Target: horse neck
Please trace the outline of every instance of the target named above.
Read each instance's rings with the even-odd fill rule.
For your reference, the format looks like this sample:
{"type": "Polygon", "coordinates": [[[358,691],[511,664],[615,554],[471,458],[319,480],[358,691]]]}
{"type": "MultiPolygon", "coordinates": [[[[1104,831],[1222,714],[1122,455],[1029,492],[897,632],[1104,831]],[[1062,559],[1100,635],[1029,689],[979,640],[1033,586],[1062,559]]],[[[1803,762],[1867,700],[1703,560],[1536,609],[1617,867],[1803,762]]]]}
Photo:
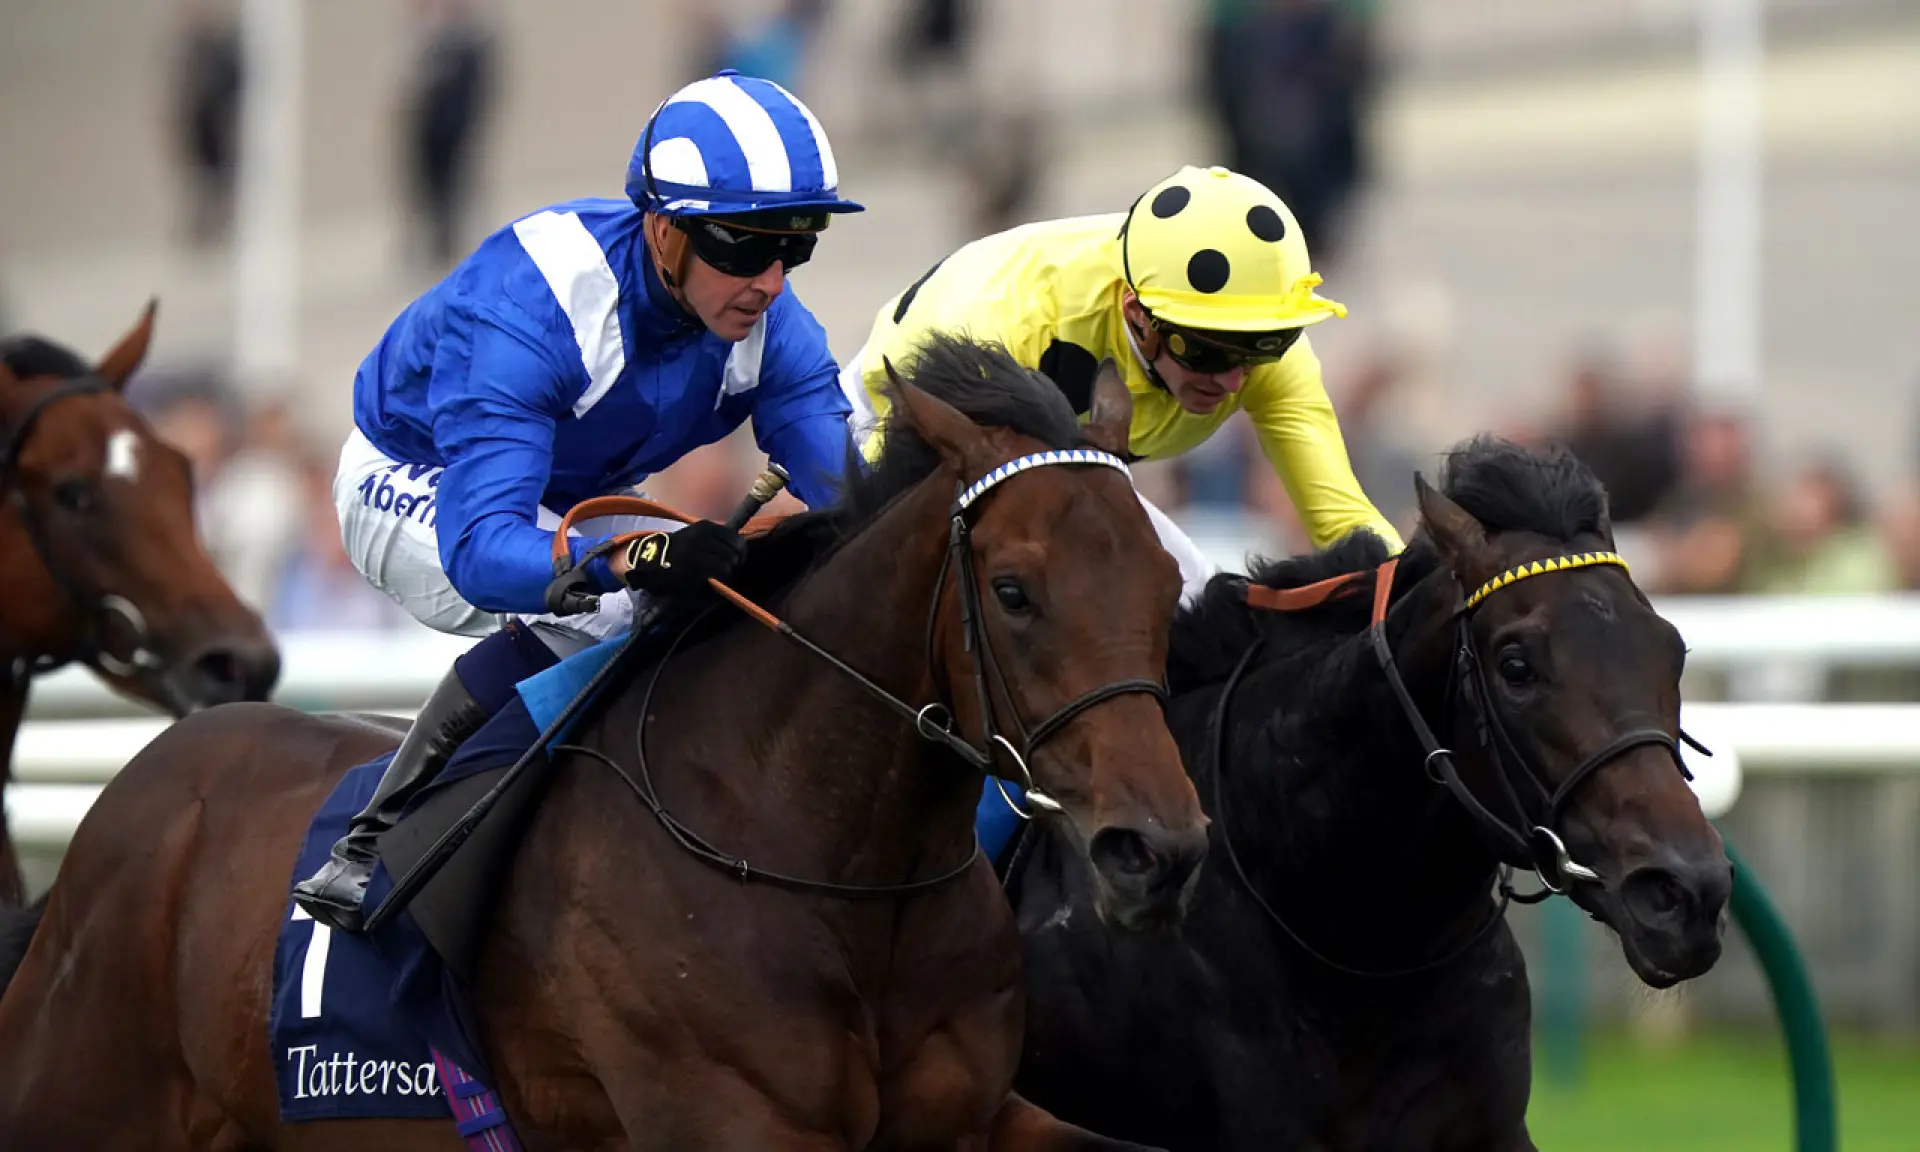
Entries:
{"type": "Polygon", "coordinates": [[[41,560],[40,553],[12,499],[0,498],[0,676],[4,676],[17,659],[33,660],[42,657],[66,658],[80,645],[80,628],[67,598],[41,560]]]}
{"type": "MultiPolygon", "coordinates": [[[[0,792],[11,782],[12,754],[30,695],[32,665],[42,655],[66,655],[78,639],[65,617],[64,601],[53,587],[11,499],[0,498],[0,792]],[[50,604],[58,606],[52,612],[44,609],[50,604]]],[[[14,907],[23,902],[24,887],[6,820],[0,818],[0,907],[14,907]]]]}
{"type": "MultiPolygon", "coordinates": [[[[1487,883],[1495,862],[1457,801],[1423,771],[1425,752],[1364,635],[1345,641],[1336,657],[1344,674],[1330,684],[1295,662],[1275,661],[1251,672],[1236,695],[1228,740],[1230,761],[1221,777],[1237,854],[1264,898],[1295,928],[1333,954],[1391,964],[1417,958],[1454,940],[1484,918],[1487,883]],[[1302,705],[1298,685],[1314,682],[1314,704],[1302,705]]],[[[1452,592],[1429,579],[1404,596],[1387,629],[1403,681],[1430,725],[1442,733],[1452,655],[1445,621],[1452,592]]]]}
{"type": "MultiPolygon", "coordinates": [[[[703,733],[688,734],[700,744],[706,786],[701,820],[746,844],[779,845],[780,857],[808,875],[847,884],[884,885],[919,879],[956,865],[970,847],[980,777],[914,734],[913,727],[852,680],[784,638],[744,625],[707,646],[703,688],[685,683],[681,700],[730,701],[703,733]],[[735,750],[724,756],[708,750],[724,746],[735,750]]],[[[945,548],[950,485],[936,477],[904,496],[840,549],[790,596],[782,614],[793,629],[911,706],[935,700],[923,636],[945,548]]],[[[670,746],[649,739],[648,752],[668,772],[678,772],[670,746]]]]}

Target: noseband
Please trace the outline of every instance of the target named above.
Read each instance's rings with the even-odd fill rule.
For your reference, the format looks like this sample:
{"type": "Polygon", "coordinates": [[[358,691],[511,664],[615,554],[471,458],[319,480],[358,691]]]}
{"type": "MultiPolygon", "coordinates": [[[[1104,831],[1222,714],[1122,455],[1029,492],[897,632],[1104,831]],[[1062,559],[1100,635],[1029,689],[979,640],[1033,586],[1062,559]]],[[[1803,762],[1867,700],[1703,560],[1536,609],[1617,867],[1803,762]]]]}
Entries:
{"type": "Polygon", "coordinates": [[[7,687],[18,690],[30,679],[77,659],[112,675],[128,678],[165,666],[152,648],[150,631],[142,613],[131,601],[115,593],[84,592],[53,549],[43,519],[39,516],[17,477],[18,459],[44,411],[64,399],[108,391],[110,384],[94,374],[64,380],[36,400],[6,434],[4,445],[0,445],[0,494],[9,492],[38,557],[83,620],[84,635],[76,652],[64,658],[18,656],[4,673],[7,687]],[[125,660],[113,654],[106,641],[106,629],[117,618],[134,639],[132,654],[125,660]]]}

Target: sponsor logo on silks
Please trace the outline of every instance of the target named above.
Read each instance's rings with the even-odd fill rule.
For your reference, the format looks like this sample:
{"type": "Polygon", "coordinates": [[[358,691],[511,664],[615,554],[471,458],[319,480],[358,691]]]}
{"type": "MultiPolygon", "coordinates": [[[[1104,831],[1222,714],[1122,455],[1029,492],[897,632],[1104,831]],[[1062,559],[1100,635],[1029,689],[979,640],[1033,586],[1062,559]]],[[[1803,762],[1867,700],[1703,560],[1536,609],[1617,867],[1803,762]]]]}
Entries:
{"type": "Polygon", "coordinates": [[[629,547],[628,563],[630,568],[643,563],[664,569],[670,567],[666,557],[670,537],[668,533],[656,531],[636,539],[629,547]]]}
{"type": "Polygon", "coordinates": [[[296,1064],[295,1099],[347,1096],[430,1096],[439,1094],[437,1070],[432,1060],[421,1062],[386,1059],[360,1059],[354,1051],[335,1052],[322,1056],[314,1043],[287,1048],[288,1059],[296,1064]]]}
{"type": "Polygon", "coordinates": [[[365,478],[358,488],[364,505],[381,512],[391,512],[400,517],[418,520],[423,526],[434,527],[436,523],[437,500],[434,493],[442,471],[433,465],[394,464],[365,478]],[[402,482],[417,485],[425,477],[425,491],[407,491],[394,483],[403,468],[407,474],[402,482]]]}

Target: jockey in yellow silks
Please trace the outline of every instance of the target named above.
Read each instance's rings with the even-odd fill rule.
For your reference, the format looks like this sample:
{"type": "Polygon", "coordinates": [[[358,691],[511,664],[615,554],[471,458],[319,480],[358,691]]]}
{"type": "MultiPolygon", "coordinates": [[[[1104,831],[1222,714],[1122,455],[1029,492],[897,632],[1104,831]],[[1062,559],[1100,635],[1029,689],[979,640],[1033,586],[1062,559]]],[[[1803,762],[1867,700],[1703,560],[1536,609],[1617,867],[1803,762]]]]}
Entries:
{"type": "MultiPolygon", "coordinates": [[[[887,405],[885,362],[906,363],[926,335],[940,329],[1003,344],[1019,362],[1048,374],[1083,416],[1090,408],[1093,379],[1102,360],[1115,360],[1132,395],[1131,452],[1140,459],[1169,459],[1200,445],[1243,409],[1317,548],[1368,527],[1397,551],[1399,535],[1360,488],[1305,327],[1346,313],[1345,306],[1317,294],[1307,244],[1290,209],[1266,186],[1227,169],[1186,167],[1149,190],[1127,212],[1032,223],[977,240],[953,253],[880,308],[865,346],[843,367],[840,385],[855,409],[850,419],[855,439],[872,458],[887,405]]],[[[1213,570],[1203,553],[1162,512],[1146,505],[1192,596],[1213,570]]]]}

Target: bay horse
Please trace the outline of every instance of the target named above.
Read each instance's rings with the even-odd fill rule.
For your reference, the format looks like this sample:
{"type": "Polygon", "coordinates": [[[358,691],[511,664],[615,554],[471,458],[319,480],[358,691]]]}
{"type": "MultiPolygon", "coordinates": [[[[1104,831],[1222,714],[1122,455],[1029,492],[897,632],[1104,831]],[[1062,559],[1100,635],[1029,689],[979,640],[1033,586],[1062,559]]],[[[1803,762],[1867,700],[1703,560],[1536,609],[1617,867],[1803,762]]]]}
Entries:
{"type": "MultiPolygon", "coordinates": [[[[486,1056],[508,1115],[529,1149],[1135,1149],[1066,1126],[1010,1094],[1022,1036],[1023,999],[1014,919],[973,831],[986,770],[1044,790],[1059,835],[1090,864],[1097,915],[1121,929],[1169,925],[1180,917],[1206,848],[1205,821],[1162,714],[1163,665],[1180,582],[1123,470],[1131,401],[1109,365],[1084,430],[1058,389],[996,348],[938,339],[910,365],[881,460],[851,477],[838,507],[795,516],[753,541],[736,586],[864,680],[719,605],[709,634],[668,648],[671,667],[622,677],[557,758],[504,887],[471,990],[486,1056]],[[766,885],[681,847],[649,810],[656,794],[682,830],[796,879],[766,885]]],[[[367,724],[241,703],[187,717],[152,742],[105,790],[77,833],[25,955],[0,998],[0,1143],[10,1148],[410,1149],[463,1146],[450,1121],[280,1122],[267,1041],[269,966],[304,824],[343,771],[395,746],[394,734],[367,724]]]]}
{"type": "MultiPolygon", "coordinates": [[[[192,482],[185,456],[161,440],[122,395],[150,344],[155,308],[151,301],[136,323],[97,364],[89,365],[70,350],[42,338],[21,335],[0,342],[0,534],[0,797],[9,778],[11,752],[35,675],[69,663],[84,663],[116,690],[177,716],[219,702],[265,699],[278,677],[279,654],[257,615],[239,600],[198,541],[193,515],[192,482]]],[[[17,905],[24,894],[13,845],[0,820],[0,904],[17,905]]]]}
{"type": "Polygon", "coordinates": [[[1091,914],[1085,870],[1048,835],[1030,836],[1011,862],[1010,885],[1028,961],[1029,1016],[1019,1091],[1063,1118],[1115,1135],[1179,1149],[1437,1152],[1519,1152],[1533,1147],[1524,1124],[1530,1088],[1530,997],[1524,962],[1494,891],[1502,867],[1532,869],[1618,933],[1627,963],[1646,985],[1660,989],[1707,971],[1718,959],[1732,874],[1720,840],[1684,781],[1677,750],[1683,640],[1638,591],[1613,548],[1603,489],[1576,459],[1479,438],[1451,453],[1443,492],[1417,482],[1422,527],[1396,564],[1370,532],[1318,554],[1254,566],[1251,577],[1218,575],[1173,628],[1169,721],[1212,823],[1213,856],[1178,936],[1109,936],[1091,914]]]}

